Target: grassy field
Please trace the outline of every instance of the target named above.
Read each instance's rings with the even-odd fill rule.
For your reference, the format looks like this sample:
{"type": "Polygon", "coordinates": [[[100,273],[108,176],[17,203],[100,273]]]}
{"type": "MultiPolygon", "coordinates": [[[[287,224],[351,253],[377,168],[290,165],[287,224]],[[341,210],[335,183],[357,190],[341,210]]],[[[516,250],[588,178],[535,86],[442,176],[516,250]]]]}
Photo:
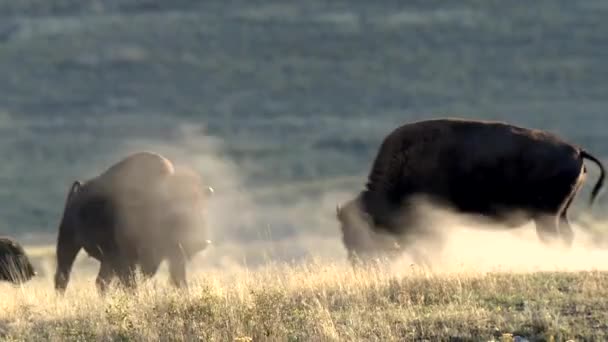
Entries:
{"type": "MultiPolygon", "coordinates": [[[[78,277],[71,283],[65,297],[56,296],[52,290],[52,281],[49,275],[32,281],[21,288],[0,284],[0,338],[4,341],[148,341],[152,340],[173,341],[384,341],[407,340],[507,341],[515,335],[541,341],[590,340],[605,340],[608,336],[608,272],[529,272],[525,273],[456,271],[434,275],[404,264],[395,271],[385,267],[356,271],[341,263],[311,262],[297,265],[273,264],[250,272],[244,269],[192,274],[189,292],[178,292],[168,286],[165,273],[143,284],[134,295],[117,289],[104,298],[97,295],[93,285],[94,273],[78,277]]],[[[32,253],[45,253],[49,250],[41,249],[32,253]]]]}
{"type": "MultiPolygon", "coordinates": [[[[462,341],[509,341],[521,336],[531,341],[604,340],[608,337],[608,255],[605,246],[597,245],[606,225],[589,223],[594,233],[586,235],[578,229],[576,244],[570,252],[539,245],[532,230],[525,228],[519,233],[454,230],[445,249],[447,261],[430,273],[415,267],[404,258],[392,264],[365,270],[354,270],[344,260],[340,244],[332,239],[300,241],[306,248],[317,251],[319,257],[292,264],[274,261],[276,257],[270,253],[263,263],[263,245],[231,245],[215,246],[193,261],[189,269],[190,289],[181,293],[169,286],[166,264],[162,266],[158,275],[150,281],[143,282],[134,294],[115,288],[104,298],[97,294],[94,284],[98,263],[81,252],[76,262],[68,290],[63,298],[54,294],[52,281],[54,248],[50,245],[27,245],[26,250],[41,276],[20,287],[0,283],[0,341],[386,341],[439,340],[462,341]],[[246,267],[236,261],[241,258],[258,261],[255,266],[246,267]],[[233,263],[221,262],[232,258],[233,263]]],[[[295,240],[283,248],[296,248],[295,240]]]]}

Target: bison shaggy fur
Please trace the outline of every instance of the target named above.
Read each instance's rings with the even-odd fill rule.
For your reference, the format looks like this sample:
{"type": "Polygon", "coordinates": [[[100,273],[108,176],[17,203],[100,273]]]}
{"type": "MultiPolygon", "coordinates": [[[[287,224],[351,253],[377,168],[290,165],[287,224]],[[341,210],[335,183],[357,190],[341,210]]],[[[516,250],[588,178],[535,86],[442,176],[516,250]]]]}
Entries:
{"type": "Polygon", "coordinates": [[[374,161],[364,190],[346,204],[337,208],[337,217],[341,225],[343,241],[351,260],[395,249],[392,244],[361,237],[361,228],[391,235],[399,249],[404,250],[413,245],[413,236],[425,230],[415,204],[417,198],[425,198],[433,203],[462,213],[484,218],[514,228],[534,220],[539,240],[547,244],[559,237],[566,246],[570,246],[574,236],[568,220],[567,211],[586,177],[585,158],[595,162],[601,170],[601,175],[591,194],[591,206],[604,183],[605,172],[602,163],[588,152],[546,131],[525,128],[502,122],[447,118],[414,122],[400,126],[384,138],[374,161]]]}
{"type": "Polygon", "coordinates": [[[0,239],[0,281],[5,281],[15,284],[19,284],[27,282],[37,274],[22,246],[18,242],[11,238],[3,236],[0,239]]]}
{"type": "Polygon", "coordinates": [[[75,181],[69,189],[62,218],[60,223],[56,249],[57,266],[54,280],[56,290],[63,293],[67,287],[72,266],[78,252],[82,249],[90,256],[100,261],[100,269],[95,283],[102,294],[116,275],[124,286],[134,287],[135,270],[139,267],[144,277],[153,277],[163,260],[168,260],[171,280],[176,287],[187,287],[185,264],[194,255],[209,246],[205,217],[207,197],[214,191],[211,187],[205,187],[199,175],[188,167],[178,168],[166,158],[153,152],[140,152],[130,155],[112,166],[101,174],[85,182],[75,181]]]}

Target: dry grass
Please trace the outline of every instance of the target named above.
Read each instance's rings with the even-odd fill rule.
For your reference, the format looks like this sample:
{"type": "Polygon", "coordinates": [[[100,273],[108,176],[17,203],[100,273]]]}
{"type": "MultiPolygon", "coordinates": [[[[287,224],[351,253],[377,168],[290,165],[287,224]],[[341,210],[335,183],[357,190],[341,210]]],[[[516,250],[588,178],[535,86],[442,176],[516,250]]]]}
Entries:
{"type": "MultiPolygon", "coordinates": [[[[265,266],[248,269],[239,264],[221,261],[255,257],[254,250],[261,254],[261,245],[241,246],[242,254],[236,253],[236,246],[215,246],[204,254],[189,268],[190,288],[188,292],[176,291],[167,284],[166,264],[153,280],[141,284],[138,291],[130,293],[115,289],[106,297],[99,297],[93,284],[98,263],[82,253],[77,260],[71,282],[64,297],[54,295],[52,280],[54,248],[50,246],[25,246],[28,254],[42,275],[21,287],[0,284],[0,341],[362,341],[400,341],[429,340],[474,341],[509,340],[509,334],[523,336],[532,341],[608,340],[608,250],[594,248],[606,226],[604,222],[588,237],[579,231],[576,245],[569,252],[539,245],[532,229],[524,229],[519,233],[460,230],[450,233],[441,267],[431,274],[412,267],[406,259],[374,269],[354,271],[345,261],[339,241],[303,240],[308,248],[328,258],[294,265],[272,262],[272,255],[265,266]]],[[[292,240],[285,248],[297,246],[292,240]]]]}
{"type": "Polygon", "coordinates": [[[199,273],[191,277],[191,287],[188,293],[177,292],[167,285],[166,275],[160,275],[153,281],[144,283],[135,294],[116,290],[104,298],[98,296],[93,285],[94,273],[76,277],[63,298],[54,294],[50,277],[34,280],[21,288],[4,285],[0,286],[0,336],[3,341],[89,341],[93,340],[132,341],[270,341],[336,341],[449,340],[501,340],[503,334],[511,333],[536,340],[606,340],[608,336],[608,272],[501,273],[455,272],[432,275],[407,267],[400,268],[401,272],[390,272],[385,268],[355,272],[346,264],[312,263],[304,265],[275,264],[254,271],[234,270],[199,273]]]}

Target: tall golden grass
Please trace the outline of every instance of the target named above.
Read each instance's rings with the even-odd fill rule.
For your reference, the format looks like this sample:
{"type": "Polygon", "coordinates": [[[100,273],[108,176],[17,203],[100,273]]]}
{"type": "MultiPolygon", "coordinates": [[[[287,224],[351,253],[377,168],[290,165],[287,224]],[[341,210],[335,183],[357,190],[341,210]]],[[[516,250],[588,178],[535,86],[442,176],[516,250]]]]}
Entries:
{"type": "Polygon", "coordinates": [[[18,287],[0,284],[0,340],[7,341],[375,341],[450,340],[473,341],[510,340],[517,335],[533,340],[608,340],[608,272],[531,272],[523,273],[458,271],[436,274],[403,265],[396,271],[387,266],[355,271],[347,263],[312,261],[295,265],[272,263],[255,270],[240,269],[216,270],[191,274],[189,291],[178,291],[169,286],[165,274],[159,274],[153,280],[142,282],[135,292],[124,291],[117,287],[105,297],[99,296],[94,287],[94,272],[83,273],[78,269],[64,297],[54,293],[50,274],[18,287]]]}

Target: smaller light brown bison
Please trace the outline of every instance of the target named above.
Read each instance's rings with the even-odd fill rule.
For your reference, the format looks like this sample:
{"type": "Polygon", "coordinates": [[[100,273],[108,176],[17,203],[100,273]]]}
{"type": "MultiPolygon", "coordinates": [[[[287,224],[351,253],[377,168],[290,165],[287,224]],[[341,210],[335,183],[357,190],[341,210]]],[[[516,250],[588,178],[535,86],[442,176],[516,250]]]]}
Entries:
{"type": "Polygon", "coordinates": [[[500,122],[453,119],[434,119],[406,124],[396,129],[385,138],[373,163],[366,187],[358,196],[342,207],[337,207],[337,217],[341,225],[343,241],[352,262],[388,252],[393,253],[410,249],[416,245],[417,238],[428,231],[416,205],[416,200],[422,197],[436,204],[464,214],[480,217],[512,228],[519,227],[532,220],[536,223],[536,232],[541,242],[548,244],[560,237],[564,245],[571,246],[574,235],[567,218],[568,209],[584,181],[586,173],[584,159],[589,159],[599,166],[601,175],[591,194],[591,206],[603,185],[605,174],[604,167],[600,161],[582,148],[573,145],[548,132],[520,127],[500,122]],[[392,236],[393,240],[369,238],[361,230],[369,230],[376,233],[383,233],[392,236]]]}
{"type": "Polygon", "coordinates": [[[139,152],[126,157],[98,176],[85,182],[75,181],[68,192],[63,216],[60,223],[56,249],[57,265],[55,277],[55,289],[61,293],[65,292],[74,260],[81,249],[101,263],[96,282],[99,292],[104,293],[110,281],[116,276],[124,286],[132,289],[135,285],[135,276],[138,266],[145,277],[152,277],[163,260],[168,260],[171,280],[176,287],[187,287],[185,266],[188,260],[209,245],[205,216],[207,199],[213,191],[211,187],[206,187],[198,174],[187,168],[176,169],[172,162],[159,154],[148,152],[139,152]]]}
{"type": "Polygon", "coordinates": [[[14,284],[19,284],[27,282],[37,274],[22,246],[18,242],[8,237],[0,237],[0,281],[10,282],[14,284]]]}

